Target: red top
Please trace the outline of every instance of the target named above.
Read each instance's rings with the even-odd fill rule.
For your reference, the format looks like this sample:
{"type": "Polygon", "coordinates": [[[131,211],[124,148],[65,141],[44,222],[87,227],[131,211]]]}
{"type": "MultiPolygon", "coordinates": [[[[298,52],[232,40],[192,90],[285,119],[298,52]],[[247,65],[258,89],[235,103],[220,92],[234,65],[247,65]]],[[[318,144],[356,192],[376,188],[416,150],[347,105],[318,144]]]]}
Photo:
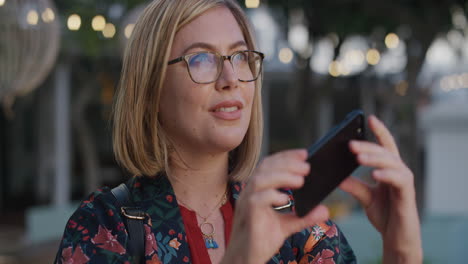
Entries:
{"type": "MultiPolygon", "coordinates": [[[[193,211],[189,210],[183,206],[179,205],[180,210],[185,228],[191,256],[191,263],[196,264],[204,264],[211,263],[211,260],[208,254],[204,239],[198,224],[196,213],[193,211]]],[[[232,205],[230,199],[226,199],[228,200],[220,209],[223,217],[224,223],[225,243],[226,249],[230,238],[230,234],[232,226],[233,214],[233,210],[232,205]]]]}

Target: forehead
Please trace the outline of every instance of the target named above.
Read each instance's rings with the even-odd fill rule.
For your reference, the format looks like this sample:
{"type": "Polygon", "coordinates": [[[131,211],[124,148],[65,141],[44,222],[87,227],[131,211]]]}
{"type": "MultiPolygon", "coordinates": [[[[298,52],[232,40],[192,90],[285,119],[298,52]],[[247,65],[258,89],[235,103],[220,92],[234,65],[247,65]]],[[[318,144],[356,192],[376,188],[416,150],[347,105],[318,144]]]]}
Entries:
{"type": "Polygon", "coordinates": [[[180,29],[175,37],[172,49],[173,53],[177,53],[181,52],[192,44],[199,42],[209,44],[217,48],[219,52],[226,51],[227,48],[234,43],[245,40],[241,29],[235,18],[229,9],[225,7],[216,7],[209,10],[202,14],[180,29]]]}

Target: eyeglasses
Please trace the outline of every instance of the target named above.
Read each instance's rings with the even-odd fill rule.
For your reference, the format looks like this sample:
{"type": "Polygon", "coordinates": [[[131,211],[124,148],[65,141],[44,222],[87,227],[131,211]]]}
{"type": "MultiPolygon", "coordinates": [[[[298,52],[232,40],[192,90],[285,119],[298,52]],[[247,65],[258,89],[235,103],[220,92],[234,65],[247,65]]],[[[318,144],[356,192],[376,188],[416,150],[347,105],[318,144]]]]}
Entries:
{"type": "Polygon", "coordinates": [[[224,60],[228,59],[232,65],[233,69],[237,76],[239,81],[244,82],[250,82],[254,81],[259,77],[262,67],[262,63],[264,58],[264,54],[256,51],[245,50],[243,51],[238,51],[229,56],[224,56],[214,52],[200,52],[188,54],[175,59],[168,62],[168,65],[174,64],[183,61],[185,61],[190,77],[195,83],[206,84],[217,81],[223,69],[224,60]]]}

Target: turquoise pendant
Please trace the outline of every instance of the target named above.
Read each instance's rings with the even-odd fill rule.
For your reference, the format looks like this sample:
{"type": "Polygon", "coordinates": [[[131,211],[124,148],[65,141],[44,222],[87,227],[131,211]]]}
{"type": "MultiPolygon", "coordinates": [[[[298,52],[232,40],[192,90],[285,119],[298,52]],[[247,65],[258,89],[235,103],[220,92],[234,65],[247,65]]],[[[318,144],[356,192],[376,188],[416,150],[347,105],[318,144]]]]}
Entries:
{"type": "Polygon", "coordinates": [[[216,249],[218,248],[218,244],[217,243],[212,237],[205,237],[205,244],[208,250],[209,249],[216,249]]]}
{"type": "Polygon", "coordinates": [[[207,249],[216,249],[219,247],[217,243],[214,239],[213,236],[215,232],[215,231],[214,227],[212,223],[206,222],[206,219],[203,220],[205,221],[201,224],[200,225],[200,229],[203,235],[203,237],[205,241],[205,245],[207,249]],[[208,229],[208,232],[205,233],[206,229],[208,229]]]}

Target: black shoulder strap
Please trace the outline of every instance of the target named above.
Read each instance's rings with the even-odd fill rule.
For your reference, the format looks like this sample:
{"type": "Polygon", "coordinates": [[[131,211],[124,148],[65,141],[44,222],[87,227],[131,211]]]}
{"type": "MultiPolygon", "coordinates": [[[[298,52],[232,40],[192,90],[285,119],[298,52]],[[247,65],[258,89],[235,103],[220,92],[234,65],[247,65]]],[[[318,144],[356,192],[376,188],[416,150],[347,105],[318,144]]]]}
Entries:
{"type": "Polygon", "coordinates": [[[111,192],[115,198],[116,202],[116,206],[120,209],[123,219],[128,235],[127,249],[129,254],[134,257],[134,263],[145,263],[144,253],[145,255],[145,242],[144,227],[145,213],[140,210],[139,208],[135,207],[133,203],[130,198],[130,192],[128,188],[124,182],[118,186],[112,189],[111,192]]]}

